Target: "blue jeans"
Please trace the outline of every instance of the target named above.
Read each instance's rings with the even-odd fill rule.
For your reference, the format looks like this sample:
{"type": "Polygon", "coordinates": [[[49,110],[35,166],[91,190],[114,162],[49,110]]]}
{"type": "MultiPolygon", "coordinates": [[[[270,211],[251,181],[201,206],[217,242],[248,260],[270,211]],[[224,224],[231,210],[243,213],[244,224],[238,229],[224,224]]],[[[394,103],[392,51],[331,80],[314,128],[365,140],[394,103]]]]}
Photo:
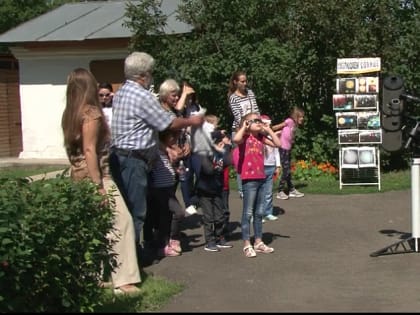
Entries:
{"type": "Polygon", "coordinates": [[[114,152],[111,152],[109,159],[110,168],[112,176],[122,195],[132,216],[134,224],[136,245],[140,245],[140,237],[144,222],[146,217],[147,205],[148,173],[148,166],[145,161],[129,156],[124,156],[114,152]]]}
{"type": "MultiPolygon", "coordinates": [[[[242,199],[243,193],[242,181],[239,173],[236,174],[237,185],[237,189],[240,196],[242,199]]],[[[231,139],[233,139],[233,138],[236,133],[237,132],[232,132],[231,135],[231,139]]],[[[236,144],[233,144],[233,141],[232,144],[232,151],[236,144]]]]}
{"type": "Polygon", "coordinates": [[[265,196],[264,203],[264,216],[272,215],[273,213],[273,176],[277,167],[274,165],[265,165],[264,168],[266,177],[264,183],[265,196]]]}
{"type": "Polygon", "coordinates": [[[251,217],[254,217],[253,222],[254,234],[255,238],[262,238],[262,222],[264,207],[265,190],[264,185],[264,179],[259,180],[243,180],[242,184],[244,196],[243,201],[243,210],[241,223],[242,233],[242,239],[245,241],[250,239],[250,225],[251,217]]]}

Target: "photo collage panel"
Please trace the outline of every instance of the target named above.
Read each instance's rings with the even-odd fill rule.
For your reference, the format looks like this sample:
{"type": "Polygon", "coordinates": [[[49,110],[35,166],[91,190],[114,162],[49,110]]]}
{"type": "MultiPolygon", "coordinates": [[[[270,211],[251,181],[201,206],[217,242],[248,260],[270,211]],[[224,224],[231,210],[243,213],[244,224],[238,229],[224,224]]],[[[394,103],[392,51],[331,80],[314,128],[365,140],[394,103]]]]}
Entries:
{"type": "Polygon", "coordinates": [[[365,147],[345,147],[341,149],[341,166],[344,168],[356,168],[377,167],[376,147],[363,146],[365,147]]]}
{"type": "Polygon", "coordinates": [[[338,132],[338,136],[339,144],[354,144],[361,143],[378,144],[382,143],[382,133],[380,121],[380,113],[377,111],[366,111],[362,112],[336,112],[336,121],[338,132]]]}

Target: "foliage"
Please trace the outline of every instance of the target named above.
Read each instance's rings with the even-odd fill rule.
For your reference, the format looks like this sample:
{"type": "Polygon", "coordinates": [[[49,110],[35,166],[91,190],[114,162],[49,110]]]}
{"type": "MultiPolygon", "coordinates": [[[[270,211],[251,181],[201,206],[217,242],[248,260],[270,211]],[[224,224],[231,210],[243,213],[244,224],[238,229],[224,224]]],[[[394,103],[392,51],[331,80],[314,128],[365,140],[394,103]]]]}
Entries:
{"type": "Polygon", "coordinates": [[[111,244],[106,238],[106,232],[111,230],[113,217],[111,208],[113,201],[112,196],[109,203],[103,203],[103,198],[97,191],[97,187],[89,181],[74,182],[67,178],[60,178],[31,182],[27,180],[2,178],[0,184],[0,311],[5,312],[74,312],[93,311],[102,292],[97,283],[101,273],[100,267],[102,262],[113,262],[109,253],[111,244]]]}
{"type": "Polygon", "coordinates": [[[209,113],[217,113],[221,118],[221,126],[229,130],[232,118],[227,105],[227,83],[232,72],[239,69],[246,70],[261,111],[273,117],[273,124],[286,118],[290,109],[295,105],[301,105],[306,111],[306,121],[295,149],[296,159],[331,161],[337,160],[337,135],[332,108],[332,96],[335,91],[336,59],[348,57],[381,57],[383,75],[398,74],[404,78],[406,90],[420,93],[420,65],[417,61],[420,53],[420,34],[417,30],[420,22],[418,15],[420,0],[383,0],[379,1],[363,0],[342,1],[326,0],[307,1],[303,0],[282,1],[274,0],[249,0],[245,2],[238,0],[183,0],[178,12],[180,20],[193,26],[193,31],[188,34],[160,37],[149,35],[161,32],[164,15],[152,9],[154,22],[140,23],[149,8],[153,8],[156,2],[152,0],[144,0],[142,9],[143,14],[130,14],[131,25],[138,36],[133,39],[132,49],[144,50],[152,54],[158,61],[155,78],[155,85],[169,77],[179,80],[185,79],[193,84],[203,106],[207,107],[209,113]]]}
{"type": "Polygon", "coordinates": [[[22,23],[30,20],[56,7],[65,3],[72,2],[78,2],[74,0],[0,0],[0,34],[5,32],[17,26],[22,23]]]}
{"type": "Polygon", "coordinates": [[[316,180],[320,177],[331,177],[336,178],[338,174],[338,169],[333,165],[329,162],[324,162],[318,163],[313,160],[309,162],[303,160],[299,160],[292,163],[291,168],[292,175],[293,179],[306,181],[307,180],[316,180]]]}
{"type": "MultiPolygon", "coordinates": [[[[74,0],[0,0],[0,34],[1,34],[21,24],[49,11],[60,5],[64,3],[71,2],[77,2],[74,0]]],[[[6,52],[7,48],[4,44],[0,44],[0,52],[6,52]]]]}

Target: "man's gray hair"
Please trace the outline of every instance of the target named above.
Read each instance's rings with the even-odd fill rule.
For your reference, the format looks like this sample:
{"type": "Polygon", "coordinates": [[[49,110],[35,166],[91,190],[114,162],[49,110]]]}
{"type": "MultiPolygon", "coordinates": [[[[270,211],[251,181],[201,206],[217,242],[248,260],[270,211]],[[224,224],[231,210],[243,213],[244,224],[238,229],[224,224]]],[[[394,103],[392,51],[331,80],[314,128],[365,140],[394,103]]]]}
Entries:
{"type": "Polygon", "coordinates": [[[178,83],[173,79],[167,79],[160,85],[159,90],[159,97],[161,101],[167,100],[166,99],[170,93],[175,92],[179,93],[178,92],[180,91],[180,87],[178,83]]]}
{"type": "Polygon", "coordinates": [[[135,81],[141,77],[145,76],[148,72],[152,72],[155,62],[154,58],[150,55],[146,53],[142,52],[134,52],[126,57],[124,65],[124,71],[126,79],[133,80],[135,81]]]}

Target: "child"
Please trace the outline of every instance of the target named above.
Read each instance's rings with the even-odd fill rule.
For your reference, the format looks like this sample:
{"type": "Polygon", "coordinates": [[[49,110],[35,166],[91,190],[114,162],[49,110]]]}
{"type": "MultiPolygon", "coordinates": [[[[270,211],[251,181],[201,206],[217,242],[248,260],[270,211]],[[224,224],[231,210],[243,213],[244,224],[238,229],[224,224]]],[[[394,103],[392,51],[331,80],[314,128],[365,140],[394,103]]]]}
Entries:
{"type": "Polygon", "coordinates": [[[279,182],[278,191],[276,198],[279,199],[286,200],[290,197],[302,197],[305,195],[298,191],[294,186],[291,179],[291,151],[293,146],[295,133],[296,128],[302,125],[304,121],[304,110],[298,107],[294,107],[291,112],[290,117],[286,119],[283,123],[273,126],[273,131],[281,130],[280,141],[281,139],[281,146],[279,149],[281,163],[282,169],[282,174],[279,182]],[[290,194],[286,195],[285,189],[286,183],[290,194]]]}
{"type": "Polygon", "coordinates": [[[221,142],[223,142],[224,146],[223,148],[226,153],[226,158],[225,162],[223,166],[223,184],[222,197],[224,212],[224,227],[223,234],[225,238],[228,238],[230,234],[229,224],[230,220],[229,197],[230,193],[230,187],[229,183],[230,177],[230,167],[232,164],[232,143],[230,138],[227,134],[225,130],[220,130],[216,129],[216,130],[212,132],[212,138],[216,146],[221,142]]]}
{"type": "Polygon", "coordinates": [[[212,151],[209,151],[208,154],[199,154],[193,155],[193,162],[197,167],[196,191],[198,196],[203,216],[204,237],[206,242],[205,251],[214,252],[220,251],[220,248],[231,248],[232,246],[226,240],[223,235],[225,227],[224,209],[222,196],[223,186],[223,169],[225,164],[229,163],[229,151],[224,149],[225,145],[223,141],[217,141],[212,146],[212,151]]]}
{"type": "Polygon", "coordinates": [[[159,133],[159,157],[153,165],[150,174],[148,200],[148,210],[144,230],[144,240],[149,242],[153,241],[158,250],[158,256],[163,257],[172,257],[181,255],[182,250],[180,244],[180,221],[184,218],[185,214],[184,210],[176,197],[176,171],[173,165],[178,162],[181,156],[175,153],[175,148],[180,132],[178,131],[165,130],[159,133]],[[157,239],[153,240],[155,234],[157,239]]]}
{"type": "Polygon", "coordinates": [[[242,238],[244,242],[244,246],[243,251],[246,257],[251,258],[256,256],[256,252],[263,253],[271,253],[275,250],[262,242],[262,222],[265,193],[264,184],[266,178],[264,168],[264,144],[279,147],[280,141],[272,129],[268,126],[262,124],[259,114],[253,112],[245,115],[242,119],[240,127],[232,140],[238,145],[239,151],[239,155],[237,168],[242,181],[243,193],[243,210],[241,223],[242,231],[242,238]],[[250,223],[253,216],[254,237],[254,246],[251,245],[250,236],[250,223]],[[267,137],[270,136],[271,140],[267,137]]]}
{"type": "MultiPolygon", "coordinates": [[[[266,177],[264,185],[266,191],[264,201],[264,212],[263,223],[266,221],[274,221],[279,218],[273,214],[273,179],[278,173],[280,169],[280,159],[279,152],[278,148],[265,144],[264,147],[264,168],[266,177]]],[[[261,115],[261,119],[263,123],[267,126],[271,127],[271,118],[266,115],[261,115]]]]}

